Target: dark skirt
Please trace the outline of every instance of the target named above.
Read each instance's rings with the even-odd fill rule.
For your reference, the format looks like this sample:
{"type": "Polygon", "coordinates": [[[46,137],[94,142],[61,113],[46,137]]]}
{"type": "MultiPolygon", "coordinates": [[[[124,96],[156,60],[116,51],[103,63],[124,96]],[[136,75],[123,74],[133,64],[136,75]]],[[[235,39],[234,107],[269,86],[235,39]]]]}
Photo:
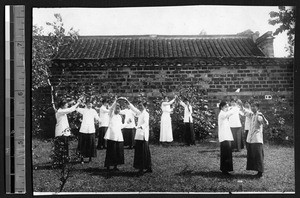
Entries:
{"type": "Polygon", "coordinates": [[[97,148],[97,149],[106,148],[106,140],[104,138],[106,132],[108,128],[109,127],[101,127],[96,130],[96,131],[98,139],[97,148]]]}
{"type": "Polygon", "coordinates": [[[133,128],[126,128],[122,129],[122,130],[124,141],[124,146],[128,146],[133,147],[134,143],[135,129],[133,128]]]}
{"type": "Polygon", "coordinates": [[[264,172],[264,155],[263,144],[261,143],[248,143],[247,159],[247,163],[246,170],[252,170],[262,172],[264,172]]]}
{"type": "Polygon", "coordinates": [[[96,157],[97,155],[97,153],[95,143],[95,133],[87,134],[79,132],[78,146],[78,150],[81,156],[84,157],[96,157]]]}
{"type": "Polygon", "coordinates": [[[184,134],[185,140],[185,144],[188,145],[195,145],[195,135],[194,130],[193,123],[184,123],[185,125],[185,136],[184,134]]]}
{"type": "Polygon", "coordinates": [[[110,140],[107,140],[107,146],[106,153],[105,162],[104,166],[106,167],[120,165],[120,164],[124,164],[124,146],[123,142],[114,141],[110,140]]]}
{"type": "Polygon", "coordinates": [[[135,145],[134,160],[133,167],[137,169],[151,169],[151,156],[148,141],[140,140],[135,140],[135,145]]]}
{"type": "Polygon", "coordinates": [[[232,145],[232,149],[234,150],[238,150],[239,151],[244,148],[244,146],[242,136],[242,127],[233,127],[235,128],[231,128],[231,129],[233,136],[234,141],[232,145]]]}
{"type": "Polygon", "coordinates": [[[231,141],[224,141],[220,143],[220,170],[226,172],[233,171],[232,151],[231,145],[231,141]]]}

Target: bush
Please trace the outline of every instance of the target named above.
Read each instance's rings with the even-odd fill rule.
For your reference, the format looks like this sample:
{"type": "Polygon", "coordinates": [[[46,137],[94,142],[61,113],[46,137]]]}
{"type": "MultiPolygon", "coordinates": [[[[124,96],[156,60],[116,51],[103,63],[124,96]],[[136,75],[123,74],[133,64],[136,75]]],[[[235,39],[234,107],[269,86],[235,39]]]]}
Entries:
{"type": "Polygon", "coordinates": [[[284,97],[276,95],[273,96],[274,101],[273,105],[272,105],[267,114],[265,114],[265,115],[269,122],[269,126],[265,126],[265,132],[264,132],[266,140],[272,143],[281,144],[293,144],[294,142],[294,108],[284,97]]]}

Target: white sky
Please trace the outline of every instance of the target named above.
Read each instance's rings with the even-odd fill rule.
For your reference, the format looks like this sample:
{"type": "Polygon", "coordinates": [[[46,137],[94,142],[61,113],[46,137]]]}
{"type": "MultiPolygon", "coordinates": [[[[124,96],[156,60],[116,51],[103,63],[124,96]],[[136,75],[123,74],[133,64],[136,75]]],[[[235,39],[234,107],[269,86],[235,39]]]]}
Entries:
{"type": "MultiPolygon", "coordinates": [[[[43,27],[47,31],[46,22],[51,22],[55,21],[54,13],[60,13],[62,17],[66,29],[69,30],[72,26],[75,30],[79,30],[79,35],[147,35],[151,34],[164,35],[198,35],[204,29],[208,35],[223,34],[236,34],[249,29],[254,32],[259,31],[261,35],[268,31],[275,31],[276,27],[268,24],[269,14],[272,11],[278,11],[278,6],[175,6],[171,7],[154,7],[124,8],[33,8],[33,23],[43,27]]],[[[287,38],[285,34],[279,34],[274,41],[274,49],[276,57],[282,57],[287,55],[283,47],[287,44],[287,38]]]]}

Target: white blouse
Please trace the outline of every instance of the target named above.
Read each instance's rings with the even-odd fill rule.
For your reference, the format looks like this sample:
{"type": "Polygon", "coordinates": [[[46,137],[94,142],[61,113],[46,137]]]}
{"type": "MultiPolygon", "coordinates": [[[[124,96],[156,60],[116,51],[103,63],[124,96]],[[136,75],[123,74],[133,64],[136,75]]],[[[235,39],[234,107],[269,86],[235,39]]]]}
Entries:
{"type": "Polygon", "coordinates": [[[131,104],[129,106],[131,110],[135,112],[138,117],[138,122],[137,127],[136,134],[134,139],[137,140],[142,140],[149,141],[149,113],[144,109],[142,112],[136,108],[131,104]]]}
{"type": "Polygon", "coordinates": [[[109,111],[110,113],[109,109],[107,109],[105,105],[102,105],[100,108],[100,118],[99,127],[108,127],[109,123],[109,111]]]}
{"type": "Polygon", "coordinates": [[[105,134],[104,139],[109,140],[117,141],[119,142],[123,142],[123,135],[121,129],[125,127],[126,125],[127,124],[122,124],[122,119],[120,115],[118,114],[114,114],[113,112],[112,118],[111,116],[109,124],[108,129],[105,134]]]}
{"type": "Polygon", "coordinates": [[[135,112],[134,112],[130,109],[123,109],[125,110],[121,110],[120,113],[121,115],[125,115],[124,124],[127,124],[125,128],[134,128],[136,127],[135,120],[135,116],[136,116],[135,112]],[[129,121],[129,125],[128,123],[129,121]]]}
{"type": "Polygon", "coordinates": [[[234,128],[241,127],[242,127],[242,126],[239,115],[240,115],[240,111],[239,107],[235,106],[230,109],[234,109],[236,110],[234,114],[233,115],[229,117],[229,123],[230,127],[234,128]]]}
{"type": "Polygon", "coordinates": [[[168,102],[162,102],[161,108],[163,113],[168,113],[169,115],[172,111],[170,105],[174,103],[175,99],[172,100],[168,102]]]}
{"type": "Polygon", "coordinates": [[[181,104],[184,108],[184,123],[193,123],[192,112],[192,106],[190,105],[186,105],[184,102],[180,101],[180,106],[181,104]]]}
{"type": "MultiPolygon", "coordinates": [[[[249,132],[247,137],[246,142],[251,143],[262,143],[263,145],[263,123],[265,118],[264,117],[261,112],[257,112],[254,114],[255,113],[250,113],[251,119],[251,123],[249,132]]],[[[266,122],[268,121],[266,120],[265,120],[266,122]]]]}
{"type": "Polygon", "coordinates": [[[55,137],[64,135],[65,136],[70,136],[70,130],[66,130],[70,128],[69,126],[68,117],[67,119],[67,114],[72,112],[76,110],[76,106],[72,106],[71,108],[61,109],[60,107],[57,111],[55,115],[56,117],[55,137]]]}
{"type": "Polygon", "coordinates": [[[81,126],[79,132],[88,134],[93,133],[95,133],[95,120],[96,118],[99,122],[100,120],[100,119],[95,109],[81,108],[77,108],[77,111],[83,115],[81,126]]]}
{"type": "Polygon", "coordinates": [[[234,108],[230,110],[229,110],[226,112],[222,110],[220,112],[218,116],[218,134],[219,142],[228,141],[232,141],[234,140],[233,137],[230,127],[229,122],[229,118],[235,114],[236,113],[238,113],[238,109],[234,108]]]}
{"type": "Polygon", "coordinates": [[[247,129],[249,131],[250,130],[251,120],[251,116],[248,114],[253,112],[249,109],[245,108],[245,113],[246,111],[245,118],[245,124],[244,128],[245,132],[247,129]]]}

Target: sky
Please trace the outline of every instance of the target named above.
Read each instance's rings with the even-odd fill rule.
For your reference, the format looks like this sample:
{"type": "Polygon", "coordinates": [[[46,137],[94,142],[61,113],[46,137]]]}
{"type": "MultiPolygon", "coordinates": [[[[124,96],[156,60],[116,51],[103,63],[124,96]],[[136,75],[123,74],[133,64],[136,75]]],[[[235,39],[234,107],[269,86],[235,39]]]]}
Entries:
{"type": "MultiPolygon", "coordinates": [[[[236,34],[249,29],[254,32],[258,31],[262,35],[268,31],[275,31],[277,26],[268,25],[269,13],[272,11],[278,11],[278,6],[172,6],[167,7],[109,8],[33,8],[33,25],[44,26],[45,34],[48,31],[46,23],[55,21],[54,13],[61,13],[65,28],[68,30],[72,27],[79,31],[79,35],[162,35],[197,35],[203,30],[209,35],[217,35],[236,34]]],[[[274,44],[274,49],[275,57],[282,57],[287,56],[284,48],[287,43],[287,39],[286,34],[282,34],[275,37],[274,44]]]]}

